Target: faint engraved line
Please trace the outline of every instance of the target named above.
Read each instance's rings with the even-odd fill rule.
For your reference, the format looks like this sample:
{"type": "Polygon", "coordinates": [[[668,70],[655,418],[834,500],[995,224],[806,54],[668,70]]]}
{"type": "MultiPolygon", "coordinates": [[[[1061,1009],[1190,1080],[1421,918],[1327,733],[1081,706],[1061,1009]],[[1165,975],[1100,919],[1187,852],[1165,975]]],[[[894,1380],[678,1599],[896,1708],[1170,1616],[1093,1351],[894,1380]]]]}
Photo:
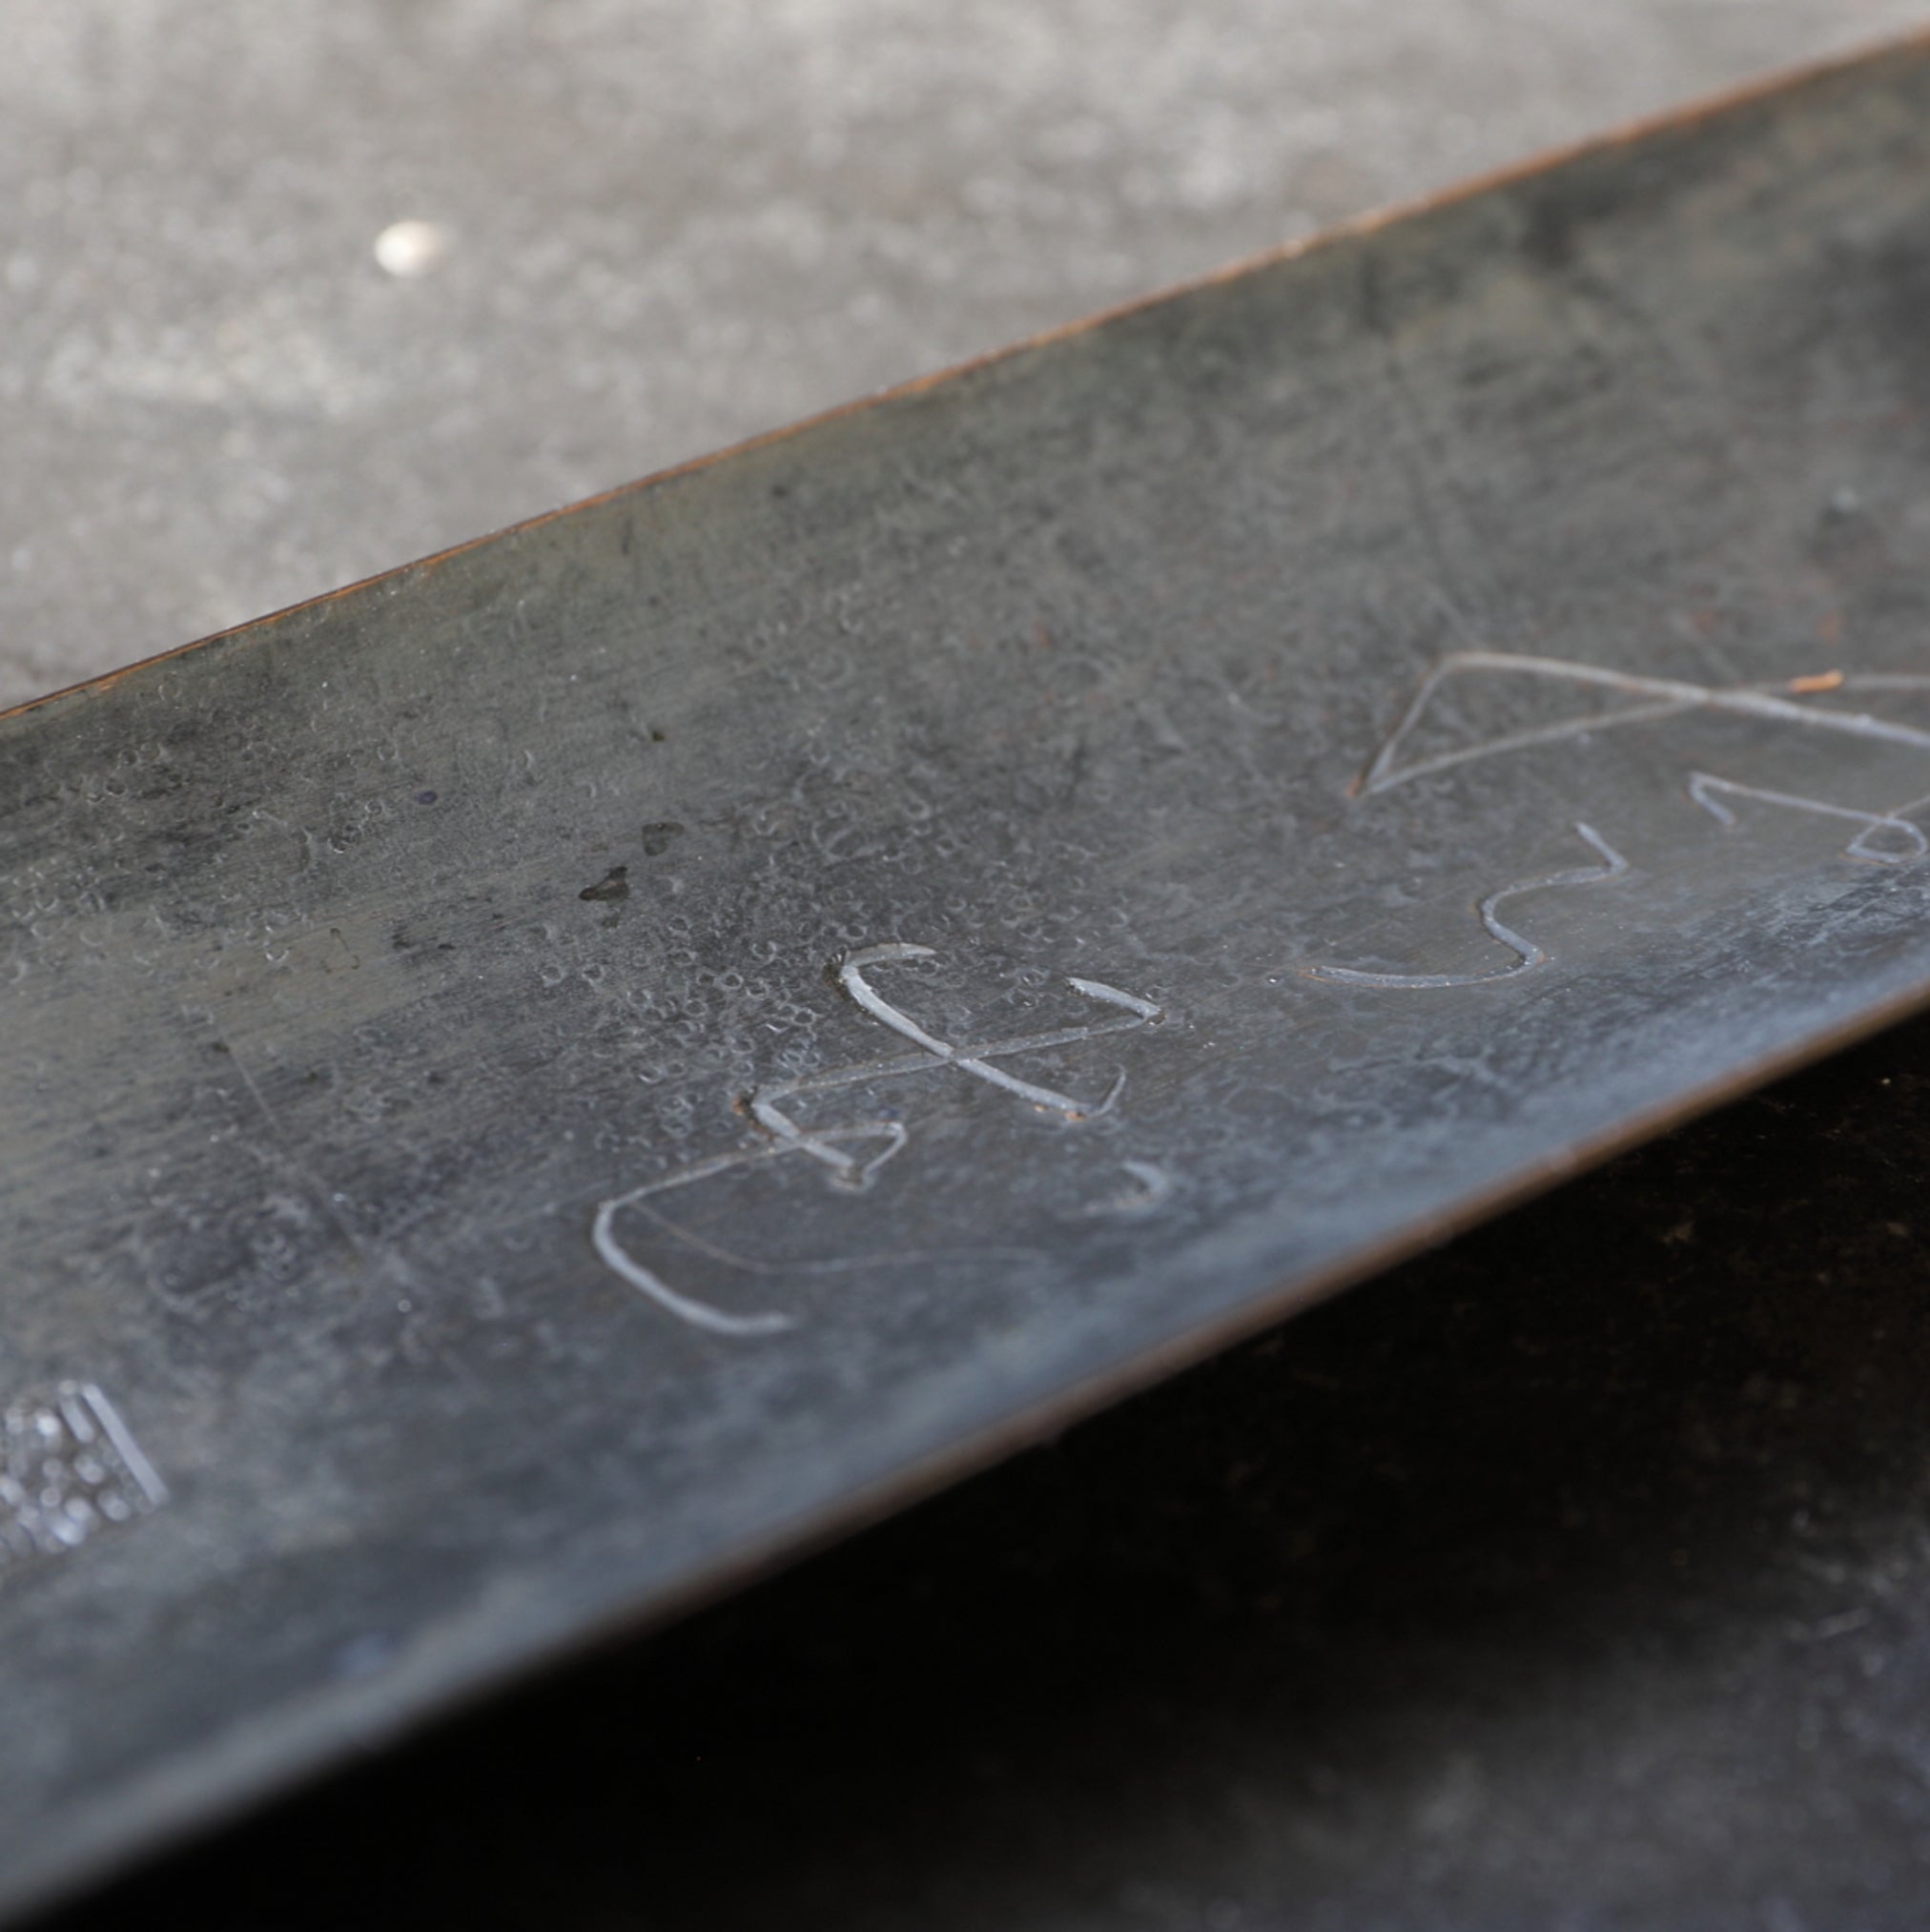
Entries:
{"type": "Polygon", "coordinates": [[[1701,771],[1692,772],[1687,789],[1691,799],[1726,828],[1735,828],[1739,822],[1737,814],[1721,801],[1723,794],[1857,823],[1863,828],[1844,848],[1848,856],[1872,863],[1893,866],[1907,863],[1930,854],[1930,842],[1921,829],[1895,812],[1870,812],[1804,796],[1751,786],[1701,771]],[[1904,849],[1884,851],[1874,847],[1868,842],[1879,833],[1899,834],[1904,849]]]}
{"type": "Polygon", "coordinates": [[[1177,1184],[1172,1175],[1155,1162],[1127,1159],[1119,1163],[1134,1184],[1130,1188],[1093,1204],[1082,1211],[1088,1218],[1143,1216],[1163,1204],[1175,1194],[1177,1184]]]}
{"type": "MultiPolygon", "coordinates": [[[[746,1273],[762,1276],[832,1275],[912,1262],[933,1262],[957,1258],[959,1250],[933,1248],[895,1249],[860,1256],[799,1262],[768,1262],[731,1249],[653,1207],[639,1202],[635,1209],[690,1249],[746,1273]]],[[[972,1258],[1026,1259],[1036,1251],[1027,1247],[996,1245],[971,1248],[972,1258]]]]}
{"type": "Polygon", "coordinates": [[[1348,789],[1353,796],[1370,796],[1412,780],[1509,751],[1699,709],[1713,709],[1930,750],[1930,732],[1860,712],[1840,711],[1799,702],[1790,693],[1930,689],[1930,679],[1905,674],[1831,672],[1775,685],[1714,686],[1632,674],[1588,663],[1471,648],[1448,654],[1427,670],[1405,712],[1365,771],[1348,789]],[[1650,702],[1605,714],[1591,714],[1505,733],[1474,744],[1402,765],[1399,756],[1441,686],[1457,675],[1486,671],[1612,690],[1650,702]]]}
{"type": "Polygon", "coordinates": [[[63,1409],[72,1425],[73,1417],[67,1401],[81,1403],[106,1435],[151,1509],[167,1501],[169,1493],[157,1471],[140,1449],[116,1409],[96,1384],[65,1385],[63,1409]]]}
{"type": "Polygon", "coordinates": [[[1489,935],[1518,956],[1511,965],[1469,974],[1395,974],[1320,964],[1302,969],[1304,977],[1381,988],[1416,989],[1480,985],[1506,979],[1547,963],[1550,956],[1546,950],[1499,919],[1498,909],[1507,900],[1531,892],[1605,883],[1622,876],[1629,871],[1629,861],[1592,828],[1579,821],[1572,829],[1603,859],[1601,866],[1571,870],[1514,882],[1496,890],[1479,902],[1477,910],[1482,924],[1489,935]]]}
{"type": "MultiPolygon", "coordinates": [[[[876,1119],[812,1129],[797,1121],[781,1103],[862,1084],[951,1067],[1078,1123],[1109,1113],[1124,1087],[1124,1071],[1118,1072],[1102,1098],[1094,1103],[1006,1073],[994,1060],[1139,1029],[1164,1017],[1157,1004],[1099,981],[1069,976],[1064,983],[1082,997],[1122,1010],[1117,1018],[959,1045],[935,1036],[876,991],[864,975],[873,966],[936,956],[930,947],[885,941],[852,951],[838,964],[838,982],[859,1008],[914,1045],[917,1051],[797,1077],[754,1090],[742,1103],[769,1140],[707,1158],[601,1202],[594,1217],[591,1239],[601,1258],[618,1276],[676,1317],[710,1332],[731,1336],[769,1335],[793,1326],[792,1318],[777,1311],[735,1316],[672,1288],[660,1275],[629,1255],[614,1233],[616,1217],[628,1208],[641,1211],[673,1236],[735,1265],[753,1265],[710,1245],[646,1203],[654,1198],[737,1168],[799,1154],[826,1167],[831,1184],[852,1192],[865,1190],[880,1168],[906,1145],[909,1131],[896,1120],[876,1119]],[[862,1159],[850,1148],[882,1142],[878,1150],[862,1159]]],[[[883,1264],[900,1257],[782,1267],[782,1272],[809,1272],[883,1264]]],[[[757,1264],[754,1272],[779,1272],[757,1264]]]]}

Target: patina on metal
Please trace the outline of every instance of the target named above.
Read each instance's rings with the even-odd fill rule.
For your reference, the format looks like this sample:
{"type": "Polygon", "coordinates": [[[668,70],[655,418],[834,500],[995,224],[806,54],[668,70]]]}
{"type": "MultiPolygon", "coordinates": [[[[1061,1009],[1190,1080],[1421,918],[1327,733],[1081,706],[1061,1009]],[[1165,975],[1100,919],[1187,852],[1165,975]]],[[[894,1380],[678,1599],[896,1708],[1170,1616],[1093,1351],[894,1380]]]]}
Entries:
{"type": "Polygon", "coordinates": [[[1930,43],[1918,43],[1356,232],[302,607],[6,720],[8,1290],[1,1319],[0,1896],[20,1902],[597,1632],[667,1613],[1679,1116],[1921,1002],[1930,988],[1930,43]]]}

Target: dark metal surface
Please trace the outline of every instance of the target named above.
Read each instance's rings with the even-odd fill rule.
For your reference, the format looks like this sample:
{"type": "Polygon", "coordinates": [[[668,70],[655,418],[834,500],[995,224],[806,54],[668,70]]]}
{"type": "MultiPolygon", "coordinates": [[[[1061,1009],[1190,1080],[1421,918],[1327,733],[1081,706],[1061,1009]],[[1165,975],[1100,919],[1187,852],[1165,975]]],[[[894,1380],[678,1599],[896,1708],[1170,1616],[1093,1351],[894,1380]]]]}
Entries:
{"type": "Polygon", "coordinates": [[[1563,1188],[751,1593],[451,1726],[113,1891],[59,1928],[414,1928],[426,1921],[584,1932],[971,1932],[1015,1926],[1070,1932],[1917,1932],[1930,1867],[1930,1409],[1921,1180],[1930,1147],[1930,1020],[1920,1018],[1563,1188]]]}
{"type": "MultiPolygon", "coordinates": [[[[0,1575],[7,1881],[18,1898],[615,1618],[647,1613],[1313,1292],[1668,1114],[1919,999],[1930,972],[1918,801],[1930,792],[1922,299],[1930,279],[1930,55],[1912,50],[1252,273],[361,588],[14,718],[6,730],[13,976],[5,1103],[11,1182],[4,1362],[27,1436],[62,1385],[92,1387],[166,1500],[88,1516],[0,1575]]],[[[62,1440],[58,1496],[13,1504],[28,1542],[90,1477],[62,1440]]]]}

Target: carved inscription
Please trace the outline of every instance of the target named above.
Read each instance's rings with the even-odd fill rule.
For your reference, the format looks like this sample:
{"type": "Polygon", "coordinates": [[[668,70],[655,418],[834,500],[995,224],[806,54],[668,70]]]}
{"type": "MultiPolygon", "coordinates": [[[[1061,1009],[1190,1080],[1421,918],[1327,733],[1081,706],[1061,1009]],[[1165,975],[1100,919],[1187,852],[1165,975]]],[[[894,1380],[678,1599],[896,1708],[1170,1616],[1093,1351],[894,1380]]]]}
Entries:
{"type": "MultiPolygon", "coordinates": [[[[855,1193],[867,1189],[881,1167],[906,1146],[910,1130],[896,1119],[876,1118],[809,1127],[799,1119],[798,1103],[843,1089],[895,1079],[955,1071],[1076,1123],[1110,1113],[1124,1088],[1123,1071],[1096,1099],[1084,1099],[1029,1080],[1000,1063],[1024,1056],[1141,1028],[1163,1017],[1156,1003],[1097,980],[1068,976],[1064,985],[1099,1010],[1093,1021],[1035,1033],[956,1043],[935,1036],[872,986],[867,973],[879,966],[935,956],[932,948],[890,941],[860,948],[844,956],[836,970],[839,985],[855,1005],[910,1044],[912,1051],[775,1082],[746,1095],[741,1105],[755,1124],[756,1138],[606,1200],[597,1209],[591,1235],[600,1257],[619,1276],[673,1316],[709,1332],[736,1336],[773,1334],[794,1326],[790,1315],[774,1311],[737,1316],[680,1291],[629,1252],[617,1230],[620,1216],[634,1211],[692,1246],[702,1245],[649,1204],[662,1197],[736,1168],[793,1157],[815,1162],[833,1188],[855,1193]]],[[[1126,1163],[1137,1186],[1127,1211],[1142,1211],[1171,1189],[1166,1176],[1140,1163],[1126,1163]]]]}
{"type": "MultiPolygon", "coordinates": [[[[1703,710],[1930,752],[1930,731],[1863,711],[1809,702],[1821,695],[1930,691],[1930,675],[1831,671],[1773,684],[1716,686],[1638,675],[1597,665],[1471,648],[1447,655],[1429,669],[1393,729],[1349,791],[1360,799],[1499,755],[1703,710]],[[1410,755],[1410,745],[1445,687],[1481,675],[1607,695],[1612,706],[1483,737],[1427,756],[1410,755]]],[[[1890,867],[1905,865],[1930,854],[1930,838],[1912,817],[1930,805],[1930,792],[1879,811],[1868,811],[1694,770],[1684,781],[1688,799],[1727,830],[1738,826],[1737,801],[1794,811],[1857,827],[1843,848],[1847,859],[1890,867]]],[[[1592,827],[1577,823],[1573,831],[1599,855],[1602,865],[1525,879],[1502,886],[1478,901],[1475,911],[1485,931],[1517,956],[1509,965],[1461,974],[1390,973],[1320,963],[1303,969],[1304,977],[1389,990],[1472,986],[1511,977],[1550,962],[1550,953],[1498,917],[1503,902],[1532,892],[1600,884],[1625,876],[1630,863],[1592,827]]]]}
{"type": "Polygon", "coordinates": [[[92,1384],[67,1382],[17,1397],[0,1416],[0,1573],[25,1561],[70,1552],[104,1531],[148,1513],[167,1499],[164,1485],[102,1391],[92,1384]]]}
{"type": "MultiPolygon", "coordinates": [[[[891,1113],[811,1125],[805,1103],[842,1090],[902,1078],[958,1073],[1076,1123],[1098,1118],[1116,1106],[1124,1083],[1122,1071],[1098,1096],[1083,1099],[1027,1079],[1008,1063],[1018,1058],[1147,1026],[1163,1017],[1156,1003],[1099,981],[1070,976],[1067,988],[1098,1010],[1087,1022],[1029,1034],[956,1041],[938,1037],[876,989],[869,976],[875,968],[934,956],[930,948],[894,942],[861,947],[837,963],[837,982],[852,1003],[905,1042],[910,1050],[760,1086],[735,1102],[753,1129],[739,1144],[612,1196],[596,1210],[591,1236],[600,1258],[623,1280],[676,1319],[721,1336],[766,1336],[794,1326],[786,1312],[731,1313],[679,1288],[626,1246],[622,1223],[632,1216],[691,1251],[754,1274],[876,1265],[854,1260],[771,1268],[714,1245],[661,1211],[663,1198],[733,1170],[790,1158],[812,1162],[832,1188],[859,1194],[907,1144],[911,1131],[891,1113]]],[[[1828,672],[1776,684],[1715,686],[1632,674],[1604,666],[1471,648],[1435,663],[1349,792],[1360,799],[1508,753],[1703,710],[1930,753],[1930,730],[1816,700],[1841,695],[1930,691],[1930,676],[1828,672]],[[1419,754],[1413,744],[1445,687],[1482,676],[1585,693],[1592,709],[1419,754]]],[[[1509,980],[1550,963],[1550,950],[1502,915],[1510,902],[1540,893],[1609,886],[1630,874],[1631,861],[1596,828],[1579,821],[1571,828],[1596,862],[1511,880],[1477,898],[1473,911],[1484,932],[1512,957],[1486,969],[1457,972],[1391,972],[1321,962],[1301,969],[1315,980],[1390,991],[1466,987],[1509,980]]],[[[1683,777],[1687,801],[1725,830],[1737,826],[1742,807],[1803,812],[1851,828],[1842,854],[1852,861],[1898,868],[1930,856],[1930,837],[1914,817],[1930,807],[1930,794],[1870,811],[1694,769],[1683,777]]],[[[1158,1163],[1123,1161],[1126,1183],[1087,1210],[1088,1215],[1129,1218],[1157,1212],[1174,1192],[1174,1177],[1158,1163]]]]}
{"type": "MultiPolygon", "coordinates": [[[[1701,710],[1734,714],[1803,730],[1831,732],[1930,752],[1930,732],[1871,714],[1801,702],[1806,697],[1824,694],[1888,691],[1930,691],[1930,675],[1827,672],[1775,684],[1718,687],[1637,675],[1586,663],[1478,649],[1449,653],[1428,670],[1402,717],[1351,789],[1356,796],[1369,796],[1420,778],[1507,752],[1701,710]],[[1433,755],[1403,762],[1403,753],[1441,689],[1452,681],[1481,674],[1604,691],[1631,701],[1616,709],[1589,712],[1488,737],[1433,755]]],[[[1930,802],[1928,795],[1894,809],[1904,814],[1930,802]]]]}
{"type": "Polygon", "coordinates": [[[1506,978],[1546,963],[1550,956],[1542,947],[1502,922],[1497,914],[1501,905],[1512,897],[1553,888],[1588,885],[1617,879],[1629,871],[1627,860],[1587,824],[1576,823],[1573,831],[1600,856],[1602,864],[1517,881],[1498,889],[1479,901],[1476,910],[1485,930],[1517,956],[1513,963],[1489,971],[1459,974],[1397,974],[1319,965],[1304,970],[1307,977],[1386,988],[1426,988],[1475,985],[1506,978]]]}

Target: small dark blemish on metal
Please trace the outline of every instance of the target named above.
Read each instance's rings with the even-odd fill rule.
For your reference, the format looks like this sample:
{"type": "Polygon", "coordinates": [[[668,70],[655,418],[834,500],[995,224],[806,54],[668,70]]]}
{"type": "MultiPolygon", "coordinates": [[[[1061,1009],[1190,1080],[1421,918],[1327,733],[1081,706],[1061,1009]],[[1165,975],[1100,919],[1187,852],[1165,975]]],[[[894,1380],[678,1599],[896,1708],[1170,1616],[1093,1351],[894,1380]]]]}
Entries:
{"type": "Polygon", "coordinates": [[[646,856],[653,857],[662,855],[673,841],[684,834],[686,828],[680,821],[659,821],[644,825],[642,829],[642,848],[646,856]]]}
{"type": "Polygon", "coordinates": [[[421,790],[415,794],[415,802],[423,806],[429,806],[435,804],[438,799],[438,793],[432,790],[421,790]]]}
{"type": "Polygon", "coordinates": [[[627,866],[618,865],[608,870],[601,880],[578,893],[580,899],[586,901],[613,901],[628,897],[627,866]]]}

